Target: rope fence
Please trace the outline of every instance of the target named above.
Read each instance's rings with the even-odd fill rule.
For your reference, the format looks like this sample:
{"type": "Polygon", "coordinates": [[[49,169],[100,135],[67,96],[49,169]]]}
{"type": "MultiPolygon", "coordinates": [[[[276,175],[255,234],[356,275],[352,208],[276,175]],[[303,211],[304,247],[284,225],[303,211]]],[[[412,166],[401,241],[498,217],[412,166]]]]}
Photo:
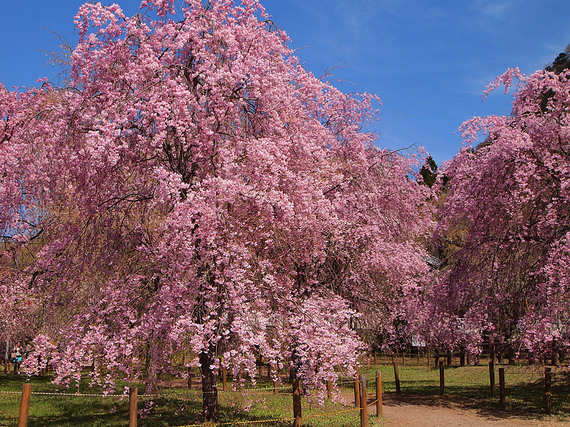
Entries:
{"type": "MultiPolygon", "coordinates": [[[[49,395],[71,397],[93,397],[116,398],[123,398],[128,396],[125,394],[105,394],[83,393],[70,393],[33,391],[31,395],[49,395]]],[[[272,391],[276,389],[279,390],[291,390],[293,386],[289,385],[278,387],[271,387],[237,388],[229,391],[235,392],[248,391],[272,391]]],[[[166,393],[148,394],[139,394],[138,398],[154,398],[176,396],[183,393],[187,394],[189,390],[181,390],[180,393],[174,393],[170,392],[166,393]]],[[[0,390],[0,394],[11,394],[20,395],[21,391],[4,391],[0,390]]],[[[209,393],[224,393],[227,391],[218,390],[218,391],[209,393]]],[[[197,390],[195,391],[201,394],[210,394],[207,392],[205,393],[197,390]]]]}
{"type": "MultiPolygon", "coordinates": [[[[21,402],[18,426],[26,426],[29,412],[30,402],[30,396],[80,397],[95,398],[113,398],[122,399],[129,398],[129,427],[136,427],[137,423],[137,398],[156,398],[162,396],[159,394],[144,394],[138,395],[138,388],[132,388],[128,389],[128,393],[118,394],[74,393],[69,393],[38,391],[31,391],[31,383],[24,383],[22,392],[14,391],[0,391],[0,395],[22,395],[21,402]]],[[[240,425],[295,421],[300,423],[301,418],[300,407],[296,410],[294,402],[294,417],[275,418],[260,420],[234,421],[212,424],[215,426],[240,425]]],[[[363,406],[359,402],[356,408],[340,410],[318,414],[314,414],[304,417],[305,420],[326,417],[333,417],[340,414],[361,411],[361,426],[368,426],[362,423],[363,418],[362,413],[366,414],[366,407],[373,405],[378,402],[378,399],[363,406]]],[[[275,390],[275,387],[267,387],[259,388],[241,389],[244,391],[262,391],[275,390]]],[[[295,401],[295,395],[300,396],[300,384],[297,380],[293,386],[294,401],[295,401]]],[[[189,424],[182,427],[200,427],[206,424],[189,424]]],[[[284,386],[279,389],[291,389],[291,386],[284,386]]],[[[2,413],[3,416],[9,416],[6,414],[2,413]]]]}
{"type": "MultiPolygon", "coordinates": [[[[276,389],[292,391],[294,417],[272,418],[262,420],[242,421],[234,421],[225,423],[209,424],[222,426],[235,424],[239,425],[295,421],[295,425],[302,425],[296,422],[302,418],[305,420],[324,417],[332,417],[340,414],[361,411],[361,426],[367,426],[367,407],[376,404],[376,416],[382,417],[382,378],[381,371],[376,371],[376,399],[370,403],[366,400],[371,396],[366,391],[366,387],[375,379],[366,378],[363,374],[350,381],[346,377],[339,380],[338,386],[354,385],[355,390],[355,408],[339,410],[301,417],[301,388],[299,380],[295,380],[293,385],[284,385],[277,388],[276,384],[272,387],[255,386],[246,388],[234,388],[232,392],[258,392],[275,391],[276,389]],[[367,397],[360,400],[360,396],[367,397]]],[[[136,403],[138,399],[157,399],[180,398],[185,401],[195,400],[201,392],[195,389],[179,390],[178,394],[173,389],[166,393],[144,394],[138,395],[137,388],[132,388],[120,394],[100,393],[74,393],[39,391],[31,391],[31,383],[25,383],[22,392],[0,390],[0,395],[22,395],[22,401],[20,409],[20,417],[27,418],[30,396],[48,396],[72,398],[77,397],[84,398],[123,399],[129,398],[129,410],[132,418],[136,419],[137,409],[136,403]]],[[[544,367],[544,381],[545,411],[548,415],[553,411],[552,374],[550,367],[544,367]]],[[[499,406],[504,409],[506,396],[505,389],[505,368],[499,368],[499,406]]],[[[441,362],[440,367],[440,395],[445,395],[445,371],[441,362]]],[[[540,376],[533,371],[529,374],[534,379],[538,380],[540,376]]],[[[3,411],[0,411],[1,417],[14,418],[3,411]]],[[[205,424],[189,424],[183,427],[199,427],[205,424]]],[[[332,394],[327,383],[327,392],[330,400],[332,394]]],[[[397,370],[395,369],[395,377],[397,382],[397,370]]],[[[513,378],[519,378],[523,374],[519,374],[513,378]]],[[[226,394],[222,390],[220,394],[226,394]]]]}
{"type": "MultiPolygon", "coordinates": [[[[76,393],[70,393],[48,392],[38,392],[33,391],[30,395],[62,396],[67,397],[87,397],[110,398],[123,398],[128,397],[128,395],[120,394],[98,394],[76,393]]],[[[21,395],[21,392],[13,391],[0,391],[0,394],[8,394],[21,395]]],[[[138,397],[149,398],[155,398],[159,395],[140,395],[139,393],[138,397]]]]}

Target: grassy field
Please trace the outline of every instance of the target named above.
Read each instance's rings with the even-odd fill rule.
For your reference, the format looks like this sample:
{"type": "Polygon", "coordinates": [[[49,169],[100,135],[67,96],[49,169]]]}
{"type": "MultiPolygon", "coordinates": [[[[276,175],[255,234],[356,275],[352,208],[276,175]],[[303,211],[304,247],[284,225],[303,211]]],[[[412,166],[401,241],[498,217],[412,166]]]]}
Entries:
{"type": "MultiPolygon", "coordinates": [[[[128,421],[128,398],[79,396],[61,396],[33,394],[55,392],[48,376],[31,379],[32,389],[28,426],[124,426],[128,421]]],[[[293,423],[290,419],[293,415],[291,390],[282,389],[279,395],[274,396],[272,390],[254,390],[219,392],[221,422],[243,426],[248,421],[257,421],[254,426],[289,426],[293,423]],[[258,421],[281,419],[283,421],[263,423],[258,421]]],[[[197,389],[191,390],[180,387],[170,387],[164,389],[158,398],[139,398],[139,411],[151,408],[146,417],[139,419],[139,426],[187,426],[201,423],[201,394],[197,389]]],[[[359,413],[350,406],[345,406],[339,403],[327,402],[324,407],[308,405],[307,399],[303,399],[303,425],[316,427],[339,426],[354,426],[359,424],[359,413]],[[335,413],[331,415],[322,414],[335,413]]],[[[22,386],[26,377],[10,374],[0,374],[0,426],[12,426],[17,424],[22,386]]],[[[61,390],[62,393],[96,394],[101,391],[82,386],[71,390],[61,390]]],[[[383,425],[377,420],[371,420],[371,426],[383,425]]],[[[268,385],[261,383],[257,387],[261,388],[268,385]]]]}
{"type": "MultiPolygon", "coordinates": [[[[128,418],[128,398],[76,396],[61,396],[34,394],[40,392],[50,393],[56,391],[48,376],[31,379],[32,393],[28,426],[112,426],[126,425],[128,418]]],[[[555,413],[549,417],[544,414],[544,368],[537,366],[531,367],[502,365],[505,369],[506,391],[506,404],[503,413],[538,420],[546,419],[570,421],[570,376],[563,368],[553,368],[553,408],[555,413]]],[[[257,421],[254,426],[290,426],[292,414],[292,391],[284,389],[275,397],[270,390],[254,390],[220,392],[221,421],[227,425],[244,425],[248,421],[257,421]],[[275,419],[283,421],[263,423],[258,421],[275,419]]],[[[200,424],[201,398],[199,391],[185,389],[180,380],[177,386],[166,387],[158,398],[151,399],[143,397],[139,399],[139,410],[149,410],[145,418],[139,420],[139,426],[178,426],[200,424]]],[[[488,368],[484,360],[480,366],[445,367],[445,400],[457,403],[462,407],[492,413],[499,411],[498,392],[494,396],[490,393],[488,368]]],[[[416,399],[439,394],[439,371],[426,366],[424,358],[418,366],[416,359],[409,359],[406,366],[398,366],[401,385],[401,399],[416,399]]],[[[303,399],[303,425],[316,427],[335,426],[359,426],[359,415],[357,411],[346,412],[353,408],[338,403],[326,402],[325,407],[311,406],[303,399]]],[[[22,385],[27,378],[11,374],[0,374],[0,425],[12,426],[17,424],[22,385]]],[[[389,360],[379,360],[379,365],[361,367],[360,373],[367,375],[369,397],[374,396],[375,373],[379,369],[382,373],[384,392],[391,395],[395,393],[394,370],[389,360]]],[[[67,393],[97,394],[101,391],[82,385],[78,389],[61,391],[67,393]]],[[[353,381],[347,378],[343,383],[343,394],[351,396],[353,381]]],[[[370,421],[371,426],[382,426],[383,420],[371,416],[370,421]]],[[[262,382],[259,387],[270,385],[262,382]]]]}
{"type": "MultiPolygon", "coordinates": [[[[463,407],[490,411],[499,411],[498,367],[505,368],[505,391],[506,399],[504,413],[515,415],[536,419],[545,418],[544,407],[544,366],[500,365],[495,367],[495,392],[493,396],[490,390],[488,360],[483,360],[479,365],[462,367],[457,366],[445,367],[445,398],[458,403],[463,407]]],[[[410,359],[407,366],[398,366],[402,395],[411,395],[418,396],[439,394],[439,369],[425,367],[425,359],[419,367],[415,359],[410,359]]],[[[553,410],[557,418],[570,421],[570,372],[563,368],[552,367],[552,376],[553,410]]],[[[369,377],[369,388],[373,386],[376,369],[382,371],[383,391],[390,393],[395,393],[394,369],[386,360],[386,364],[379,366],[365,366],[359,371],[369,377]]]]}

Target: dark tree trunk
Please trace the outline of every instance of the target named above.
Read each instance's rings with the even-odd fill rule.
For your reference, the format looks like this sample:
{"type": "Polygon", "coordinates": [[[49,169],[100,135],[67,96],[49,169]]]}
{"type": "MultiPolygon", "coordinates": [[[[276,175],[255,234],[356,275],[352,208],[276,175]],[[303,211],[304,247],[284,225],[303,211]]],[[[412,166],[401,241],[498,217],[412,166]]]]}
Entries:
{"type": "MultiPolygon", "coordinates": [[[[158,388],[158,375],[159,373],[155,361],[154,363],[156,353],[155,352],[155,347],[149,342],[147,345],[147,352],[145,365],[146,377],[146,382],[145,393],[150,394],[157,392],[158,388]]],[[[92,365],[94,370],[97,368],[95,360],[94,360],[92,365]]]]}
{"type": "Polygon", "coordinates": [[[463,347],[461,347],[460,352],[460,366],[465,366],[466,360],[466,355],[465,348],[463,347]]]}
{"type": "Polygon", "coordinates": [[[208,351],[201,352],[199,358],[201,367],[202,381],[203,405],[203,414],[205,422],[219,422],[219,417],[218,394],[216,379],[216,376],[213,369],[210,369],[210,366],[214,365],[216,361],[214,348],[209,348],[208,351]]]}
{"type": "Polygon", "coordinates": [[[292,383],[293,383],[296,378],[296,368],[291,364],[290,363],[289,372],[289,382],[292,383]]]}
{"type": "Polygon", "coordinates": [[[515,365],[516,360],[516,356],[515,351],[510,345],[507,352],[508,365],[515,365]]]}

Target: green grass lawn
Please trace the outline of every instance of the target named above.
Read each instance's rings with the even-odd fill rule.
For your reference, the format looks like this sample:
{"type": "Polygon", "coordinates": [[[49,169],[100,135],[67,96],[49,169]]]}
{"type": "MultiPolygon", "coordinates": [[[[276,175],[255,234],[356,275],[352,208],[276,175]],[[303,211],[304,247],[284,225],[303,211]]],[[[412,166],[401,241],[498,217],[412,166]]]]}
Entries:
{"type": "MultiPolygon", "coordinates": [[[[63,396],[33,394],[56,391],[48,376],[31,378],[32,389],[28,426],[124,426],[128,421],[128,397],[121,399],[117,397],[63,396]]],[[[224,391],[219,393],[221,422],[230,423],[256,421],[255,426],[289,426],[293,423],[288,419],[293,416],[292,403],[292,394],[290,390],[280,390],[280,395],[274,396],[271,390],[224,391]],[[280,419],[284,421],[263,423],[258,421],[280,419]]],[[[139,409],[151,408],[147,416],[139,420],[140,426],[181,426],[201,423],[201,391],[172,387],[163,390],[159,397],[152,399],[145,397],[139,399],[139,409]]],[[[351,407],[327,401],[324,407],[308,405],[307,399],[303,399],[303,425],[316,427],[337,426],[354,426],[359,424],[359,413],[351,407]],[[322,414],[335,413],[331,415],[322,414]]],[[[27,377],[10,374],[0,374],[0,426],[11,426],[17,424],[22,386],[27,377]]],[[[60,391],[64,393],[97,394],[100,390],[90,388],[83,384],[78,389],[60,391]]],[[[379,420],[371,420],[371,426],[382,425],[379,420]]],[[[262,383],[258,386],[268,385],[262,383]]]]}
{"type": "MultiPolygon", "coordinates": [[[[55,392],[55,386],[51,384],[49,376],[31,378],[32,392],[28,426],[124,426],[128,421],[128,397],[59,396],[34,394],[40,392],[55,392]]],[[[570,420],[570,377],[564,369],[553,369],[553,408],[555,413],[549,417],[544,414],[544,392],[543,367],[505,366],[506,406],[502,413],[538,420],[547,419],[570,420]]],[[[271,390],[219,392],[221,422],[239,425],[248,421],[258,421],[254,426],[290,426],[292,414],[292,396],[290,390],[281,390],[279,395],[274,396],[271,390]],[[283,421],[263,423],[259,421],[275,419],[283,421]]],[[[179,386],[166,387],[156,399],[144,397],[139,398],[139,409],[148,409],[147,417],[138,420],[140,426],[177,426],[201,424],[201,392],[184,388],[183,382],[178,382],[179,386]]],[[[488,365],[445,368],[445,399],[464,407],[491,414],[499,411],[498,390],[494,396],[490,394],[488,365]]],[[[409,360],[407,366],[399,366],[402,400],[439,395],[439,370],[425,366],[425,360],[418,366],[415,360],[409,360]]],[[[303,399],[303,425],[316,427],[335,426],[359,426],[359,411],[346,412],[352,407],[326,401],[325,407],[311,406],[303,399]]],[[[0,374],[0,426],[17,425],[22,386],[27,377],[10,374],[0,374]]],[[[360,374],[366,374],[369,399],[375,394],[375,371],[381,370],[384,393],[391,395],[395,393],[394,370],[388,360],[379,360],[379,365],[361,367],[360,374]]],[[[65,393],[98,394],[100,390],[89,388],[86,381],[78,388],[60,391],[65,393]]],[[[353,389],[353,380],[347,378],[343,385],[343,392],[349,396],[353,389]]],[[[370,416],[370,426],[381,426],[383,420],[370,416]]],[[[270,385],[262,382],[259,387],[270,385]]]]}

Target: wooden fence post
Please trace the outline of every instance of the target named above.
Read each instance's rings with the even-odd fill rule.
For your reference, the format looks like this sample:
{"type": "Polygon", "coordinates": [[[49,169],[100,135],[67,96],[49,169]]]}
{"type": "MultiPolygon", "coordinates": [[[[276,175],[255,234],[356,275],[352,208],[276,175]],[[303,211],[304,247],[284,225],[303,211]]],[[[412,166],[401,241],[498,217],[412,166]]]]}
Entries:
{"type": "Polygon", "coordinates": [[[366,375],[361,374],[359,378],[359,386],[361,409],[360,413],[361,417],[361,427],[369,427],[368,420],[368,407],[367,400],[366,379],[366,375]]]}
{"type": "Polygon", "coordinates": [[[394,374],[395,377],[396,393],[401,393],[400,382],[399,376],[398,367],[396,362],[393,362],[394,374]]]}
{"type": "Polygon", "coordinates": [[[552,387],[551,378],[551,368],[549,367],[545,367],[545,411],[548,415],[552,413],[552,392],[551,385],[552,387]]]}
{"type": "Polygon", "coordinates": [[[294,421],[294,427],[302,427],[302,417],[301,396],[301,392],[300,379],[296,378],[293,382],[293,399],[294,421]]]}
{"type": "Polygon", "coordinates": [[[129,427],[136,427],[137,425],[137,408],[138,392],[138,388],[134,387],[129,389],[129,427]]]}
{"type": "Polygon", "coordinates": [[[505,378],[504,374],[505,372],[505,368],[501,367],[500,369],[499,367],[499,396],[500,408],[503,409],[505,408],[505,378]]]}
{"type": "Polygon", "coordinates": [[[354,378],[354,388],[355,402],[355,406],[356,408],[360,408],[360,391],[359,378],[358,373],[357,373],[354,378]]]}
{"type": "Polygon", "coordinates": [[[439,363],[440,383],[440,391],[439,393],[441,396],[444,395],[445,386],[444,367],[444,361],[440,359],[439,363]]]}
{"type": "Polygon", "coordinates": [[[494,357],[492,357],[489,362],[489,371],[490,385],[490,389],[491,395],[494,395],[495,383],[495,378],[494,361],[494,357]]]}
{"type": "Polygon", "coordinates": [[[30,402],[31,388],[31,384],[27,383],[23,385],[19,416],[18,427],[26,427],[27,425],[29,410],[30,402]]]}
{"type": "Polygon", "coordinates": [[[382,384],[381,371],[376,371],[376,401],[377,417],[382,417],[382,384]]]}

